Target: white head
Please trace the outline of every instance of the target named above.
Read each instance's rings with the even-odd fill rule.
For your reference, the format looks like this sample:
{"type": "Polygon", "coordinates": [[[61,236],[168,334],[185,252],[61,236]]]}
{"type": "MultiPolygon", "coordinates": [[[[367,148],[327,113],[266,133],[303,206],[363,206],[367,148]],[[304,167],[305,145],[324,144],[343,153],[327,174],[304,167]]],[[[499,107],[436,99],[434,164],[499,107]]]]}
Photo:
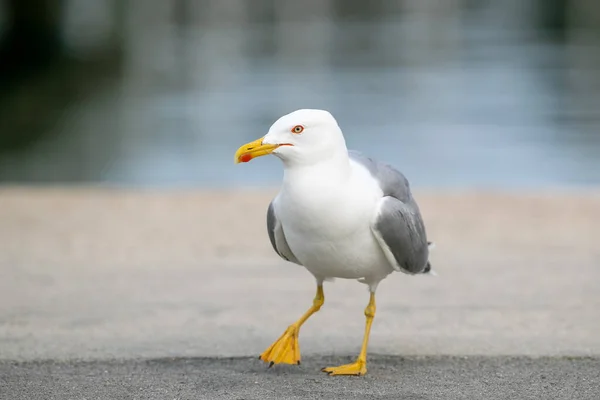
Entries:
{"type": "Polygon", "coordinates": [[[265,136],[240,147],[235,154],[235,162],[247,162],[254,158],[268,154],[273,154],[282,160],[286,165],[311,164],[328,159],[334,156],[347,153],[344,137],[334,117],[328,112],[324,110],[308,109],[300,109],[279,118],[271,127],[265,136]]]}

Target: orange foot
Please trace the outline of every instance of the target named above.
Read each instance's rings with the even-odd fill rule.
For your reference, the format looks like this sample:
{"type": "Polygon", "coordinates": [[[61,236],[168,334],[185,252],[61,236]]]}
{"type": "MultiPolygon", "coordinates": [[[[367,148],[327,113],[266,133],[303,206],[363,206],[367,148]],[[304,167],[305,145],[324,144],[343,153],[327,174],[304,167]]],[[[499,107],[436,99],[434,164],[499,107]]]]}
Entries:
{"type": "Polygon", "coordinates": [[[267,363],[270,363],[269,367],[275,364],[283,363],[286,364],[300,364],[300,353],[298,337],[299,331],[299,327],[294,324],[289,326],[285,332],[270,346],[259,356],[259,359],[267,363]]]}
{"type": "Polygon", "coordinates": [[[345,375],[364,376],[367,372],[366,363],[367,362],[359,359],[356,362],[335,367],[327,367],[322,369],[322,371],[327,373],[330,375],[345,375]]]}

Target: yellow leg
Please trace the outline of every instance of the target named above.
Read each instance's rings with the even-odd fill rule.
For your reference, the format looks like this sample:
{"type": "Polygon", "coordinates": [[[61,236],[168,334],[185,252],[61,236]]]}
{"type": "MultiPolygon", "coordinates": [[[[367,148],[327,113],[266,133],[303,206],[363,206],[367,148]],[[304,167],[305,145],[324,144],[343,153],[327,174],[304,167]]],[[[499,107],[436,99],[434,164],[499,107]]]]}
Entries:
{"type": "Polygon", "coordinates": [[[367,350],[371,326],[376,312],[375,293],[371,292],[369,303],[364,312],[366,319],[366,323],[364,336],[360,353],[357,359],[354,363],[333,367],[326,367],[321,370],[331,375],[359,375],[357,376],[365,375],[367,371],[366,362],[367,350]]]}
{"type": "Polygon", "coordinates": [[[300,319],[288,327],[284,333],[259,356],[260,359],[271,364],[270,365],[282,363],[289,364],[300,364],[301,359],[298,339],[300,328],[309,317],[318,311],[324,303],[324,294],[322,284],[317,286],[317,292],[312,305],[300,319]]]}

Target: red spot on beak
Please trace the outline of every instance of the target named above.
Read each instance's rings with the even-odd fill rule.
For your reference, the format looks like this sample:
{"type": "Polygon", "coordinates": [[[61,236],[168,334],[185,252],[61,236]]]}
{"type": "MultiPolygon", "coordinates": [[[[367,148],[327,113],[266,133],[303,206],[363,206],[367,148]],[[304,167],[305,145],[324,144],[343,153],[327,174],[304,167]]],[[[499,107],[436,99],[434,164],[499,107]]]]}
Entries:
{"type": "Polygon", "coordinates": [[[252,158],[252,156],[250,154],[246,153],[247,154],[242,154],[239,159],[240,161],[246,163],[244,162],[249,162],[252,158]]]}

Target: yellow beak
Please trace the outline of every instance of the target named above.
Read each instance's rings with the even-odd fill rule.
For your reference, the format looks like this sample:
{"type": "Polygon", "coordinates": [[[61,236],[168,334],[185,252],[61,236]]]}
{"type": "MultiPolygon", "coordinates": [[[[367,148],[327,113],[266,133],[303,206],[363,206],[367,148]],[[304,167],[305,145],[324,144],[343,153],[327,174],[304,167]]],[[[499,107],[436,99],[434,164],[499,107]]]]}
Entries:
{"type": "Polygon", "coordinates": [[[236,164],[242,162],[248,162],[254,158],[266,155],[272,153],[280,145],[274,144],[264,144],[262,143],[264,136],[258,139],[249,143],[243,145],[237,150],[235,154],[234,161],[236,164]]]}

